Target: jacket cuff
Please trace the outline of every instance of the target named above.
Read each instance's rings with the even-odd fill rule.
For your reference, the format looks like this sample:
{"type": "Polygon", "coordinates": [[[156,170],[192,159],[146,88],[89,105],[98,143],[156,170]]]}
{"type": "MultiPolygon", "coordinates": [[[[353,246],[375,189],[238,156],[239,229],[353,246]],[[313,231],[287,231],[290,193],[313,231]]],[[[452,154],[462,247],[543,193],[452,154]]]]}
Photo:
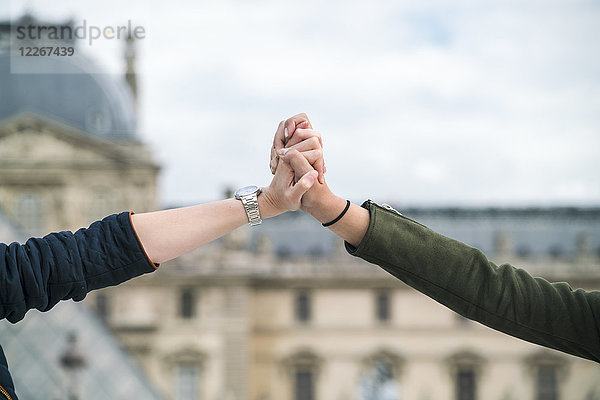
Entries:
{"type": "Polygon", "coordinates": [[[132,216],[135,212],[131,211],[129,213],[129,224],[134,235],[135,235],[136,241],[140,251],[144,254],[149,263],[155,270],[159,268],[160,264],[152,262],[146,251],[143,247],[139,238],[139,236],[133,224],[132,220],[132,216]]]}
{"type": "MultiPolygon", "coordinates": [[[[392,236],[385,228],[386,225],[394,224],[394,226],[402,228],[401,223],[414,226],[415,223],[425,229],[429,228],[411,219],[406,217],[385,203],[381,206],[370,200],[366,200],[361,206],[369,211],[370,216],[370,220],[368,228],[362,240],[357,247],[352,246],[349,242],[344,242],[347,252],[354,256],[367,259],[372,255],[377,256],[376,252],[381,250],[381,246],[392,245],[392,236]]],[[[397,242],[394,246],[398,246],[397,242]]]]}
{"type": "Polygon", "coordinates": [[[371,207],[376,204],[370,200],[366,200],[361,206],[369,211],[370,216],[370,220],[369,225],[365,234],[362,240],[357,247],[354,246],[348,242],[344,241],[345,248],[348,253],[354,256],[360,257],[360,255],[364,253],[364,250],[368,243],[372,242],[373,230],[374,225],[376,216],[375,215],[374,207],[371,207]]]}

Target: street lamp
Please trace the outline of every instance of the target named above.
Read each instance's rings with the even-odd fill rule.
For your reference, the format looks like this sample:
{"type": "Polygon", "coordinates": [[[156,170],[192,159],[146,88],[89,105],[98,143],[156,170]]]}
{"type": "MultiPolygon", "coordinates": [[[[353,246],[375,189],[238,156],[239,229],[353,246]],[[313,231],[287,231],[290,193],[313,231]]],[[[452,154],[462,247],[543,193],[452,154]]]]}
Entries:
{"type": "Polygon", "coordinates": [[[80,400],[79,393],[79,381],[78,377],[79,373],[86,365],[86,360],[83,354],[79,350],[77,344],[77,335],[73,332],[69,334],[67,341],[67,346],[60,359],[61,366],[66,372],[69,383],[68,386],[68,400],[80,400]]]}

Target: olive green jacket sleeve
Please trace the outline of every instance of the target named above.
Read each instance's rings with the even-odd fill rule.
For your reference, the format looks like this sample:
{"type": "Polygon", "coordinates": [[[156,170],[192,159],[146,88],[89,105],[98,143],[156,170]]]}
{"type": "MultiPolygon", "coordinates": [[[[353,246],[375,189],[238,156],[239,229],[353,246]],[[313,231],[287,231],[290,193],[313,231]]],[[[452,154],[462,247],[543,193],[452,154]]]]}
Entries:
{"type": "Polygon", "coordinates": [[[551,283],[541,278],[534,278],[525,271],[506,264],[497,266],[488,260],[481,251],[439,234],[391,209],[387,209],[368,201],[362,206],[370,210],[370,222],[367,232],[357,248],[346,243],[346,248],[351,254],[378,265],[405,283],[465,317],[479,322],[492,328],[524,340],[598,362],[600,362],[600,291],[587,292],[581,289],[574,290],[566,283],[551,283]]]}

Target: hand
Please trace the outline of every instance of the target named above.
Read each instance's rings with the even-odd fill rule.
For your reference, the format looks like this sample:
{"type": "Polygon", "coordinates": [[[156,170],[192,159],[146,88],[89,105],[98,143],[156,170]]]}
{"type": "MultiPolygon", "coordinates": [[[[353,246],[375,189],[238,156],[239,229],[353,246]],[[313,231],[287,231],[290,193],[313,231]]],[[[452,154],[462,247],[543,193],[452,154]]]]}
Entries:
{"type": "MultiPolygon", "coordinates": [[[[322,223],[330,222],[337,218],[346,206],[346,200],[336,196],[330,191],[327,185],[316,182],[303,196],[301,201],[302,209],[310,214],[322,223]]],[[[351,203],[345,215],[335,223],[328,226],[329,229],[352,245],[356,247],[361,243],[368,229],[370,218],[369,211],[351,203]]],[[[278,164],[283,165],[290,166],[296,176],[305,176],[302,174],[312,173],[312,168],[308,160],[302,154],[296,150],[289,150],[282,158],[283,162],[278,164]]]]}
{"type": "MultiPolygon", "coordinates": [[[[263,194],[259,195],[259,205],[263,218],[277,215],[290,210],[297,210],[301,205],[301,200],[303,196],[315,183],[318,173],[310,164],[318,164],[322,157],[321,143],[315,135],[317,132],[308,129],[296,134],[297,138],[291,149],[285,148],[280,149],[281,156],[290,151],[298,154],[301,160],[305,163],[302,174],[294,173],[289,163],[278,163],[275,171],[275,175],[269,187],[263,190],[263,194]]],[[[280,127],[284,126],[280,123],[280,127]]]]}
{"type": "MultiPolygon", "coordinates": [[[[280,151],[284,148],[291,148],[310,138],[316,138],[314,140],[318,140],[319,146],[322,150],[322,140],[320,134],[313,130],[306,114],[301,113],[285,121],[280,122],[274,138],[273,145],[271,149],[270,168],[272,173],[274,174],[279,161],[280,151]]],[[[311,163],[319,173],[319,183],[325,183],[324,176],[326,169],[322,155],[318,158],[311,158],[311,163]]],[[[299,151],[304,151],[305,145],[302,147],[294,147],[299,151]]]]}
{"type": "MultiPolygon", "coordinates": [[[[344,207],[346,201],[334,195],[330,190],[326,183],[321,183],[317,182],[304,194],[301,200],[301,209],[306,212],[312,215],[322,223],[330,221],[337,216],[344,207]]],[[[314,170],[305,154],[313,154],[306,151],[302,153],[295,149],[291,149],[284,152],[285,153],[282,157],[283,162],[278,164],[288,166],[294,175],[294,179],[299,179],[309,172],[314,170]]]]}
{"type": "Polygon", "coordinates": [[[262,193],[258,196],[259,208],[262,218],[267,218],[278,215],[287,211],[294,211],[300,208],[303,195],[314,185],[318,177],[317,171],[313,169],[305,158],[297,152],[308,167],[302,175],[295,174],[290,165],[282,162],[278,165],[273,179],[268,187],[263,189],[262,193]]]}
{"type": "MultiPolygon", "coordinates": [[[[297,129],[293,139],[288,140],[288,145],[277,152],[279,157],[285,156],[286,153],[290,151],[295,151],[300,153],[316,171],[323,171],[323,153],[320,140],[320,134],[314,130],[306,129],[297,129]]],[[[325,183],[324,179],[318,181],[321,183],[325,183]]],[[[296,176],[296,180],[301,177],[296,176]]]]}

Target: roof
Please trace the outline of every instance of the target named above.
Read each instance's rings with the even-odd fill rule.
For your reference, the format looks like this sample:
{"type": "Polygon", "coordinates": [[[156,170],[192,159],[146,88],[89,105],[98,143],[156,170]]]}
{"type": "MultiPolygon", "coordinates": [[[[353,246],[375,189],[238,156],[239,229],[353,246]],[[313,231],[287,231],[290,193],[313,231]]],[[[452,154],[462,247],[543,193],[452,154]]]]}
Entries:
{"type": "MultiPolygon", "coordinates": [[[[43,74],[11,74],[10,54],[0,54],[0,85],[2,92],[0,99],[0,121],[24,112],[29,112],[53,119],[92,134],[113,139],[134,139],[136,126],[134,101],[125,80],[106,74],[89,74],[84,72],[88,67],[82,64],[76,64],[67,59],[41,58],[37,61],[44,65],[39,67],[48,72],[43,74]]],[[[95,67],[89,67],[90,71],[95,67]]]]}
{"type": "Polygon", "coordinates": [[[25,112],[30,112],[74,127],[91,134],[114,140],[135,140],[136,125],[135,102],[133,96],[124,76],[120,76],[103,73],[101,66],[94,62],[79,51],[73,57],[33,57],[23,58],[0,48],[0,86],[2,93],[0,97],[0,121],[25,112]],[[15,73],[15,71],[23,72],[28,71],[34,73],[15,73]]]}
{"type": "MultiPolygon", "coordinates": [[[[508,242],[509,250],[522,257],[532,258],[549,256],[568,259],[575,257],[583,248],[600,258],[600,208],[554,207],[556,208],[466,208],[462,209],[452,208],[437,209],[431,208],[398,208],[403,214],[444,235],[480,249],[488,256],[497,253],[498,240],[504,237],[508,242]]],[[[251,235],[249,243],[250,250],[255,250],[259,239],[267,238],[274,251],[280,256],[294,257],[307,255],[320,256],[327,256],[341,248],[339,240],[332,232],[322,227],[320,223],[304,213],[294,211],[263,222],[261,226],[250,231],[251,235]]]]}

